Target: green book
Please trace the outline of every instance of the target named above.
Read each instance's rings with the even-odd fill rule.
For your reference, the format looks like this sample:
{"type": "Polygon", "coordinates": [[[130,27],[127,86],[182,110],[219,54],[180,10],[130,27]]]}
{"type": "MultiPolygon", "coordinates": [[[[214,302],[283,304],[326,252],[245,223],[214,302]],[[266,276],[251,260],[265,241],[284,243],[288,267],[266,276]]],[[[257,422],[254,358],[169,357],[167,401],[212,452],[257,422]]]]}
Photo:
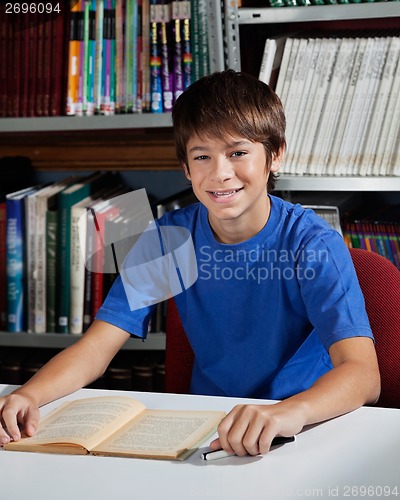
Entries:
{"type": "Polygon", "coordinates": [[[48,210],[46,214],[46,332],[56,332],[56,266],[57,244],[57,233],[58,211],[55,209],[51,210],[48,210]]]}
{"type": "Polygon", "coordinates": [[[97,172],[92,175],[79,182],[74,184],[58,194],[57,199],[58,206],[57,247],[56,280],[57,294],[56,331],[59,333],[69,333],[69,328],[70,286],[70,261],[71,257],[70,246],[71,220],[71,206],[103,187],[110,186],[119,177],[110,172],[105,173],[97,172]]]}

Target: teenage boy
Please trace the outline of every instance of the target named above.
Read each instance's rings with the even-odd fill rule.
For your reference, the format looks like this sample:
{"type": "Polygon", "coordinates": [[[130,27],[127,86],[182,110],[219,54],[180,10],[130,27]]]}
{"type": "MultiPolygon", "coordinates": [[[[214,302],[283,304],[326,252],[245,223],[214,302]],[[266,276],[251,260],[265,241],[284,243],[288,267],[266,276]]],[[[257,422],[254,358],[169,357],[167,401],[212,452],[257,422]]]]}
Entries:
{"type": "MultiPolygon", "coordinates": [[[[218,427],[218,438],[210,445],[240,455],[266,453],[274,436],[298,434],[304,426],[340,415],[377,399],[380,391],[380,380],[373,340],[361,293],[349,253],[340,235],[314,213],[270,195],[285,150],[285,116],[280,100],[267,85],[248,75],[228,70],[203,78],[190,86],[174,106],[173,119],[178,159],[200,203],[168,213],[158,221],[159,226],[180,226],[190,230],[197,259],[198,277],[193,285],[174,297],[195,356],[191,385],[193,393],[283,400],[273,405],[240,405],[232,409],[218,427]]],[[[40,406],[83,387],[98,378],[130,335],[145,337],[153,306],[131,311],[122,281],[118,278],[89,330],[81,340],[55,357],[34,377],[10,396],[0,399],[1,422],[8,432],[0,428],[0,442],[21,438],[17,420],[31,436],[38,426],[40,406]]]]}

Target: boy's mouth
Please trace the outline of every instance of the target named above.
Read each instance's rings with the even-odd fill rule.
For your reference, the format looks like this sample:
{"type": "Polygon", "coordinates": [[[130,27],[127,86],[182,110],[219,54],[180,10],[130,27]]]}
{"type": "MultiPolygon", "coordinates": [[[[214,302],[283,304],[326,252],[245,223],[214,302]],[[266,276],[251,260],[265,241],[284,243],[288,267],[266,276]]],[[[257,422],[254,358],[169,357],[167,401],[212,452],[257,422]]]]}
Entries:
{"type": "Polygon", "coordinates": [[[234,195],[235,194],[242,190],[244,188],[237,188],[239,189],[235,189],[220,191],[209,191],[209,193],[218,198],[227,198],[234,195]]]}

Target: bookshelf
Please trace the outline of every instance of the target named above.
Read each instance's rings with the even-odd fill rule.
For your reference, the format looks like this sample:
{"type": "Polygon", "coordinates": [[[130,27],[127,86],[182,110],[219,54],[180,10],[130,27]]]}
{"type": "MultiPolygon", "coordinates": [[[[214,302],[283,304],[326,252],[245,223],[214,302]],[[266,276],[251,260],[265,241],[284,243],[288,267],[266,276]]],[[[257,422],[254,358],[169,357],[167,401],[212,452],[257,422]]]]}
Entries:
{"type": "MultiPolygon", "coordinates": [[[[21,155],[31,157],[34,169],[48,174],[99,169],[124,171],[131,175],[137,170],[150,174],[156,171],[178,171],[179,167],[175,159],[170,114],[133,113],[110,116],[68,117],[0,118],[0,146],[3,156],[21,155]]],[[[210,71],[228,68],[248,70],[242,59],[251,29],[265,27],[278,31],[288,25],[308,24],[315,26],[333,22],[350,22],[382,20],[390,22],[391,26],[400,27],[400,3],[393,1],[374,3],[283,8],[253,7],[238,7],[238,0],[206,0],[210,10],[209,29],[210,71]]],[[[296,176],[282,175],[277,182],[277,190],[296,193],[309,192],[316,194],[329,192],[400,193],[400,177],[358,177],[296,176]]],[[[81,336],[64,334],[33,334],[0,332],[0,346],[13,347],[64,348],[76,341],[81,336]]],[[[165,335],[161,333],[151,333],[145,342],[132,338],[124,345],[124,350],[165,350],[165,335]]]]}

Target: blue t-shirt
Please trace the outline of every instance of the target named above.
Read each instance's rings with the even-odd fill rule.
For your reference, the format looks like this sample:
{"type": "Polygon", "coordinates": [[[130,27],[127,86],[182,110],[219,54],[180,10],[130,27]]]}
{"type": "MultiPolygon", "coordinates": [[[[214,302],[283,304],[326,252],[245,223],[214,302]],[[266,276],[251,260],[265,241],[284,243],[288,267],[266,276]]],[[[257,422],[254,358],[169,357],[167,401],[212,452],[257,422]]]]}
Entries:
{"type": "MultiPolygon", "coordinates": [[[[365,310],[364,301],[350,256],[341,236],[312,211],[270,195],[271,209],[269,220],[262,230],[249,240],[236,244],[221,244],[215,239],[208,221],[208,210],[200,203],[165,214],[157,223],[161,226],[179,226],[187,228],[191,233],[197,260],[198,278],[190,288],[174,297],[188,338],[195,354],[191,385],[191,393],[255,398],[282,399],[307,389],[321,376],[332,368],[328,350],[333,343],[346,338],[361,336],[373,338],[365,310]]],[[[117,278],[96,318],[113,324],[137,336],[145,337],[154,305],[132,311],[129,306],[121,279],[117,278]]]]}

